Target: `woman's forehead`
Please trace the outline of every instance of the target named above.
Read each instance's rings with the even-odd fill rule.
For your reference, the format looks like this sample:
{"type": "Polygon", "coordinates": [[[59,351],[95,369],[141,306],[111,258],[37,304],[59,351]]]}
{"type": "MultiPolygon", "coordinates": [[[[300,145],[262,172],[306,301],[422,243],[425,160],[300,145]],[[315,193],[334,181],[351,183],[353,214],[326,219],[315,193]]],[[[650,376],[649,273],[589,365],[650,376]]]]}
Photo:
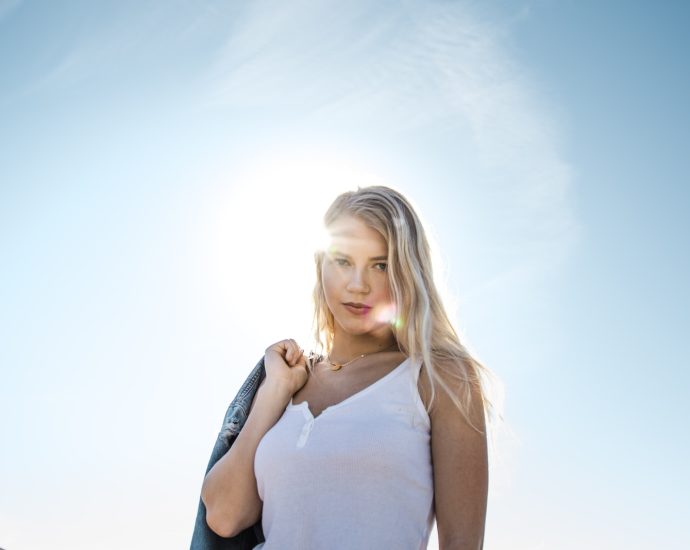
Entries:
{"type": "Polygon", "coordinates": [[[376,230],[368,226],[363,221],[350,216],[338,218],[328,228],[329,241],[330,247],[361,247],[386,251],[387,247],[384,237],[376,230]]]}

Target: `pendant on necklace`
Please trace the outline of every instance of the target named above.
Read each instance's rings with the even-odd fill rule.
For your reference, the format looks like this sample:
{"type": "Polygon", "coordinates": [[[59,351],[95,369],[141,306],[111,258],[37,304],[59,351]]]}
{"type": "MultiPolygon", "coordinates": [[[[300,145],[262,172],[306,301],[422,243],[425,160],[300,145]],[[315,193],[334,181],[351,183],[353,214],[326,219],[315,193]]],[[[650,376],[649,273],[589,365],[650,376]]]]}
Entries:
{"type": "Polygon", "coordinates": [[[331,368],[332,371],[337,371],[341,369],[343,365],[339,365],[335,364],[337,365],[332,365],[331,368]]]}

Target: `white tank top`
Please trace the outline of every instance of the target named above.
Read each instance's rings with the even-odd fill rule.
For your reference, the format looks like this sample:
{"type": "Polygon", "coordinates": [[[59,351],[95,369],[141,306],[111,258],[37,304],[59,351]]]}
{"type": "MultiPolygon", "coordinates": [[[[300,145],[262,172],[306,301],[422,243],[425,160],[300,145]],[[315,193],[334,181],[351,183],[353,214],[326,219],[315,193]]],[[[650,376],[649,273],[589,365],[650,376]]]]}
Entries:
{"type": "Polygon", "coordinates": [[[387,375],[338,404],[327,407],[314,419],[306,401],[296,405],[290,402],[279,420],[264,436],[257,447],[254,464],[258,492],[263,502],[262,525],[266,541],[254,547],[266,550],[325,550],[380,549],[413,550],[426,549],[434,519],[433,478],[430,443],[430,421],[416,387],[422,362],[408,358],[387,375]]]}

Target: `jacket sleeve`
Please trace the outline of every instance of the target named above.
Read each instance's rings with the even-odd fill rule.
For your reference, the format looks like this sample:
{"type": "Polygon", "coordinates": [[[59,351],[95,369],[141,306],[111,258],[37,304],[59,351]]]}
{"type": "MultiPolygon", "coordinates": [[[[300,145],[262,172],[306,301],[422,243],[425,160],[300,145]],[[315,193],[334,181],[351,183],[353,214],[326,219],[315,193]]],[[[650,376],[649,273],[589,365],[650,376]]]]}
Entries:
{"type": "MultiPolygon", "coordinates": [[[[219,459],[229,450],[247,419],[249,409],[254,396],[265,375],[264,359],[263,355],[243,384],[226,411],[222,426],[215,443],[206,470],[206,475],[219,459]]],[[[206,510],[203,501],[199,498],[197,514],[191,542],[190,550],[251,550],[259,543],[265,540],[261,524],[261,517],[253,526],[230,538],[221,537],[211,530],[206,521],[206,510]]]]}

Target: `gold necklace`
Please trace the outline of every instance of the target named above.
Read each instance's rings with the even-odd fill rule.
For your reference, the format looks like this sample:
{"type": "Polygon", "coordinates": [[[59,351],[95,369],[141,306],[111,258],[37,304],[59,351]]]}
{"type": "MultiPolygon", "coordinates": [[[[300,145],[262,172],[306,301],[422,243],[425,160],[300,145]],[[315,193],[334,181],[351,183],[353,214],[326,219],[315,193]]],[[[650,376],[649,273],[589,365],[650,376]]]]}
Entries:
{"type": "Polygon", "coordinates": [[[341,368],[345,366],[374,352],[372,352],[368,354],[362,354],[359,356],[345,363],[340,364],[330,361],[330,357],[327,361],[331,366],[331,371],[337,371],[341,369],[341,368]]]}
{"type": "Polygon", "coordinates": [[[355,361],[369,355],[376,353],[387,351],[393,347],[393,346],[398,347],[396,343],[388,348],[374,352],[365,353],[360,355],[349,361],[345,363],[333,363],[329,358],[325,360],[331,365],[331,371],[337,371],[355,361]]]}

